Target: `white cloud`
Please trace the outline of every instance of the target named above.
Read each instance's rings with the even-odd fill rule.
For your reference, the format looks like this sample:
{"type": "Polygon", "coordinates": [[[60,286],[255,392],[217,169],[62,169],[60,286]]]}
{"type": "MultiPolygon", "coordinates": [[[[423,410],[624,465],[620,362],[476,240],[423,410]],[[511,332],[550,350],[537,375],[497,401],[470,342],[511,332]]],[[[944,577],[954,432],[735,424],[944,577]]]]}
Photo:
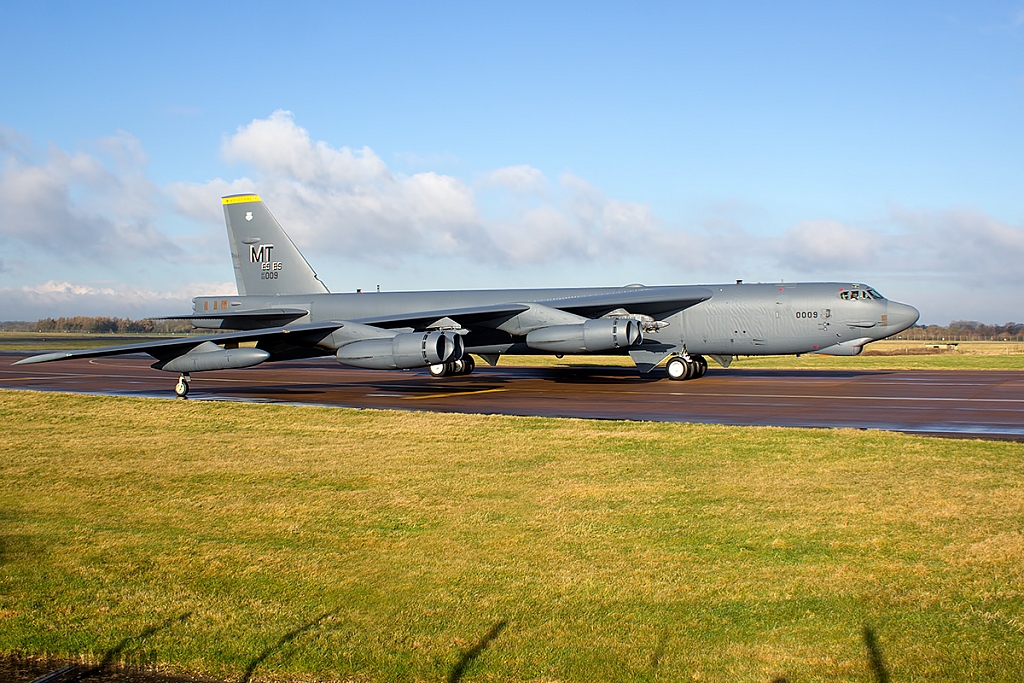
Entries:
{"type": "Polygon", "coordinates": [[[888,240],[884,235],[861,228],[846,225],[838,221],[826,219],[800,221],[785,233],[780,243],[780,260],[787,265],[801,271],[816,271],[826,269],[868,267],[876,263],[888,240]]]}
{"type": "Polygon", "coordinates": [[[222,220],[219,196],[244,191],[257,191],[300,246],[357,258],[387,260],[406,254],[455,255],[464,252],[477,236],[473,234],[480,222],[472,190],[460,178],[428,172],[407,176],[395,175],[369,147],[354,151],[346,147],[335,149],[322,141],[314,142],[306,130],[295,124],[289,111],[275,111],[268,119],[256,120],[244,126],[224,141],[222,152],[228,161],[249,165],[255,177],[229,181],[217,179],[201,184],[176,183],[168,187],[179,212],[194,218],[219,224],[222,220]]]}
{"type": "Polygon", "coordinates": [[[540,170],[526,165],[518,165],[498,169],[485,174],[482,178],[481,185],[485,187],[503,187],[517,192],[543,194],[547,187],[547,179],[540,170]]]}
{"type": "Polygon", "coordinates": [[[227,161],[248,163],[270,175],[289,178],[312,185],[336,188],[347,185],[359,185],[391,178],[386,165],[369,147],[354,151],[347,147],[333,149],[324,141],[312,142],[307,131],[294,123],[291,112],[277,109],[268,119],[257,119],[247,125],[239,127],[238,131],[224,142],[223,153],[227,161]]]}
{"type": "Polygon", "coordinates": [[[612,199],[580,178],[566,173],[553,188],[541,170],[525,165],[505,167],[481,175],[475,188],[506,194],[507,201],[496,201],[497,211],[485,216],[473,186],[454,176],[428,172],[405,175],[392,172],[372,149],[336,148],[311,138],[307,131],[296,124],[290,112],[281,110],[241,127],[222,144],[226,160],[246,165],[252,176],[233,181],[218,179],[202,184],[174,184],[169,188],[180,213],[213,223],[221,220],[216,196],[241,191],[257,191],[301,247],[395,266],[407,257],[456,257],[507,265],[564,262],[617,262],[626,257],[642,257],[688,269],[705,269],[743,255],[745,241],[708,239],[700,249],[693,247],[703,236],[667,225],[655,216],[649,205],[612,199]]]}
{"type": "Polygon", "coordinates": [[[162,291],[121,283],[85,284],[59,280],[50,280],[41,284],[0,288],[0,297],[4,302],[2,318],[12,320],[35,320],[45,316],[103,315],[121,317],[149,317],[159,315],[183,314],[191,309],[191,299],[196,296],[234,295],[236,291],[234,283],[218,282],[193,282],[184,284],[169,291],[162,291]]]}
{"type": "Polygon", "coordinates": [[[69,154],[55,147],[49,148],[43,163],[32,163],[27,142],[5,133],[0,141],[0,238],[8,251],[12,243],[58,256],[67,261],[88,259],[112,262],[117,259],[142,255],[164,257],[180,254],[180,250],[153,224],[159,210],[160,190],[145,175],[146,157],[138,140],[126,132],[96,141],[97,155],[80,152],[69,154]]]}
{"type": "Polygon", "coordinates": [[[1014,226],[998,220],[977,209],[955,208],[943,211],[913,211],[897,207],[892,213],[893,220],[907,231],[896,243],[905,257],[905,267],[913,270],[930,271],[962,278],[976,284],[988,282],[1024,283],[1024,226],[1014,226]]]}
{"type": "Polygon", "coordinates": [[[256,192],[256,183],[246,177],[230,181],[218,179],[204,183],[175,182],[170,184],[167,190],[178,212],[202,222],[220,226],[224,219],[221,198],[228,195],[256,192]]]}
{"type": "Polygon", "coordinates": [[[773,247],[780,264],[801,273],[841,273],[849,275],[882,273],[897,276],[913,276],[933,283],[940,282],[944,292],[949,288],[998,288],[1003,286],[1024,284],[1024,226],[1014,226],[994,218],[977,209],[955,208],[942,211],[916,211],[896,206],[891,210],[886,223],[888,230],[863,228],[828,219],[802,221],[788,230],[773,247]]]}

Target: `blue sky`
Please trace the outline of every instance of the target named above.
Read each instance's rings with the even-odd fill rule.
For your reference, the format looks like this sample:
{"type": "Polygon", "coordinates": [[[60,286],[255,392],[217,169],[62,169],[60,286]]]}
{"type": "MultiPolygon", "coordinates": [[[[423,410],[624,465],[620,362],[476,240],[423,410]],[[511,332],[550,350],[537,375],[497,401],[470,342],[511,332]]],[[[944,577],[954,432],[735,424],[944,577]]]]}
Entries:
{"type": "Polygon", "coordinates": [[[506,3],[256,3],[94,4],[9,2],[0,30],[0,320],[80,313],[143,316],[187,311],[193,295],[234,291],[218,198],[223,192],[259,191],[333,292],[375,287],[394,289],[842,279],[864,281],[921,309],[923,323],[968,318],[999,323],[1024,316],[1024,3],[506,3]]]}

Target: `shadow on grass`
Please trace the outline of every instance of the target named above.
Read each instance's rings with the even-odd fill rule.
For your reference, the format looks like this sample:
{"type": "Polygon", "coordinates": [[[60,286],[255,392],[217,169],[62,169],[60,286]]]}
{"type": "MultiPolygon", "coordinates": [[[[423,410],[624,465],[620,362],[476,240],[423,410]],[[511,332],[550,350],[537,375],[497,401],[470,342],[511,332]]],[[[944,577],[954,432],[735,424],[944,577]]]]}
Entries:
{"type": "Polygon", "coordinates": [[[46,683],[64,679],[72,681],[77,681],[98,676],[104,674],[122,652],[135,642],[143,640],[178,623],[183,623],[191,616],[191,612],[169,618],[158,624],[147,626],[137,635],[124,637],[117,645],[105,652],[99,664],[80,670],[78,665],[69,665],[59,670],[36,679],[33,683],[46,683]]]}
{"type": "MultiPolygon", "coordinates": [[[[889,683],[889,675],[884,663],[880,649],[873,629],[866,624],[863,628],[863,638],[867,651],[869,668],[876,683],[889,683]]],[[[788,679],[784,676],[780,675],[772,679],[771,683],[789,683],[788,679]]]]}
{"type": "MultiPolygon", "coordinates": [[[[46,553],[45,549],[35,536],[27,534],[6,533],[0,535],[0,566],[26,561],[33,562],[39,557],[46,553]]],[[[0,526],[6,526],[11,527],[22,521],[13,514],[8,514],[4,511],[0,511],[0,526]]]]}
{"type": "Polygon", "coordinates": [[[889,675],[882,658],[881,651],[876,640],[875,633],[869,626],[865,625],[863,632],[863,637],[868,654],[869,666],[877,683],[889,683],[889,675]]]}
{"type": "Polygon", "coordinates": [[[659,636],[658,641],[652,654],[650,660],[650,667],[653,669],[657,669],[664,655],[669,638],[669,629],[664,629],[659,636]]]}
{"type": "Polygon", "coordinates": [[[471,648],[463,653],[459,660],[451,670],[447,679],[448,683],[459,683],[462,679],[466,669],[498,636],[507,624],[507,620],[500,620],[492,626],[486,634],[471,648]]]}
{"type": "Polygon", "coordinates": [[[340,610],[336,609],[324,613],[307,623],[300,626],[285,634],[272,645],[267,648],[249,663],[239,683],[248,683],[257,667],[277,651],[300,635],[311,630],[317,626],[327,618],[335,614],[340,610]]]}

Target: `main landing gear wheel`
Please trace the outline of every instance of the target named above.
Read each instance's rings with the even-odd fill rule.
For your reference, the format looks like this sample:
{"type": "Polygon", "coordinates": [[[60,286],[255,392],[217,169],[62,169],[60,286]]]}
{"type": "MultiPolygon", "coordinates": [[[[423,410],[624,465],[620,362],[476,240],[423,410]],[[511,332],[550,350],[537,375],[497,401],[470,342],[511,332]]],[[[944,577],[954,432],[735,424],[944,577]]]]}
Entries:
{"type": "Polygon", "coordinates": [[[676,356],[669,360],[666,368],[669,378],[673,380],[682,381],[701,377],[707,372],[707,361],[701,356],[694,356],[689,358],[682,356],[676,356]]]}
{"type": "Polygon", "coordinates": [[[472,373],[475,369],[475,362],[471,355],[466,354],[463,358],[456,362],[457,364],[461,364],[461,370],[457,373],[467,375],[472,373]]]}
{"type": "Polygon", "coordinates": [[[708,364],[706,359],[703,356],[697,355],[692,357],[697,365],[697,371],[696,377],[698,378],[703,377],[706,373],[708,369],[708,364]]]}
{"type": "Polygon", "coordinates": [[[689,369],[689,364],[681,357],[675,357],[670,359],[666,367],[669,378],[673,380],[682,380],[686,379],[689,369]]]}
{"type": "Polygon", "coordinates": [[[179,378],[174,389],[177,396],[184,399],[188,395],[190,386],[189,387],[190,377],[188,374],[182,374],[179,378]]]}
{"type": "Polygon", "coordinates": [[[428,366],[428,370],[431,376],[436,377],[440,377],[470,374],[475,368],[475,362],[471,356],[465,355],[462,359],[445,363],[436,364],[428,366]]]}

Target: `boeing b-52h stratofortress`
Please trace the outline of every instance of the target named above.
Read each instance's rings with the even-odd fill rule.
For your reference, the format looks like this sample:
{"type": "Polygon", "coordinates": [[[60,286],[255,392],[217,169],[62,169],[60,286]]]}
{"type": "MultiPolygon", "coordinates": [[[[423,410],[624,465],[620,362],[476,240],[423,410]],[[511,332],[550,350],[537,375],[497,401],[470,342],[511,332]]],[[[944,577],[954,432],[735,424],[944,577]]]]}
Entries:
{"type": "Polygon", "coordinates": [[[887,300],[871,287],[855,283],[745,284],[723,285],[443,291],[331,294],[257,195],[231,195],[222,199],[239,295],[194,298],[192,314],[174,318],[189,320],[197,328],[234,331],[203,336],[34,356],[15,363],[23,364],[144,352],[155,358],[154,368],[181,374],[174,391],[187,396],[191,373],[248,367],[267,362],[333,355],[341,364],[370,369],[428,368],[433,377],[471,373],[476,365],[472,353],[494,366],[502,354],[629,354],[642,375],[665,363],[669,379],[686,380],[704,375],[709,357],[726,367],[735,355],[821,354],[857,356],[865,344],[893,335],[913,325],[920,317],[916,308],[887,300]]]}

